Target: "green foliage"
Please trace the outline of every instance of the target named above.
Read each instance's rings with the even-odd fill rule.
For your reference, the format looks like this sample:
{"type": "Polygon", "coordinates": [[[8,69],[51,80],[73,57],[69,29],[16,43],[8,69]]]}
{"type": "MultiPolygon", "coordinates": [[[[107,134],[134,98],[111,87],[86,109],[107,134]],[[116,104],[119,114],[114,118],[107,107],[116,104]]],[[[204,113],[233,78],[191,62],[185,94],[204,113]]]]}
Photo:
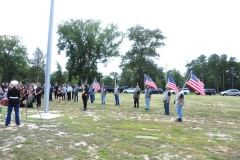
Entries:
{"type": "Polygon", "coordinates": [[[198,58],[193,60],[185,66],[188,68],[187,75],[189,75],[190,71],[192,71],[196,74],[198,78],[204,82],[205,86],[205,88],[214,88],[219,92],[228,89],[233,88],[240,89],[239,79],[240,77],[240,71],[239,73],[240,67],[240,63],[238,62],[237,61],[235,57],[230,57],[228,60],[228,56],[225,54],[221,55],[213,54],[208,57],[204,55],[199,56],[198,58]]]}
{"type": "Polygon", "coordinates": [[[29,66],[28,65],[29,60],[28,59],[27,50],[25,46],[23,46],[18,36],[14,36],[4,35],[5,36],[0,36],[0,65],[1,63],[0,70],[0,75],[3,82],[9,82],[13,79],[22,80],[28,75],[29,66]]]}
{"type": "Polygon", "coordinates": [[[71,20],[63,22],[58,25],[58,29],[57,33],[59,34],[58,45],[58,52],[60,55],[61,51],[66,51],[66,55],[69,59],[66,65],[66,68],[68,72],[68,80],[71,81],[73,77],[78,77],[80,84],[87,83],[88,81],[92,82],[96,75],[90,73],[97,73],[97,63],[102,63],[107,64],[107,62],[111,60],[111,57],[115,57],[119,56],[119,45],[122,43],[123,33],[118,31],[118,27],[114,24],[110,24],[103,28],[101,26],[101,22],[93,20],[75,20],[71,19],[71,20]]]}
{"type": "Polygon", "coordinates": [[[30,69],[30,73],[31,73],[28,78],[29,78],[34,82],[38,83],[39,81],[42,85],[44,83],[45,75],[45,65],[43,52],[39,49],[41,48],[37,48],[35,52],[33,54],[33,59],[30,60],[30,64],[31,68],[30,69]]]}
{"type": "Polygon", "coordinates": [[[157,76],[158,78],[162,72],[161,68],[160,71],[157,66],[154,62],[153,59],[155,59],[159,57],[159,55],[156,50],[156,49],[165,45],[162,41],[166,38],[162,35],[162,32],[158,29],[153,30],[147,29],[139,25],[134,26],[136,27],[131,27],[128,31],[128,37],[130,41],[134,41],[131,50],[127,52],[123,57],[122,55],[122,61],[120,66],[122,69],[121,81],[126,83],[124,84],[130,86],[134,86],[138,83],[140,87],[140,88],[144,88],[144,74],[146,74],[151,77],[155,82],[157,76]]]}

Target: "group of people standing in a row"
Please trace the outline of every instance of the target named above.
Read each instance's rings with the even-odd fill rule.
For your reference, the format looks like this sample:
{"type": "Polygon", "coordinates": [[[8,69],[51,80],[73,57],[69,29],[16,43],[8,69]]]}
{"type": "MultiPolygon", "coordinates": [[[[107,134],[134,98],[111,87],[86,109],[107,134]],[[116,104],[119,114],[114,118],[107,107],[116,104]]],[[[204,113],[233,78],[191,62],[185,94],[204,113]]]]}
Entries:
{"type": "MultiPolygon", "coordinates": [[[[178,88],[178,94],[176,95],[176,99],[174,100],[174,104],[175,104],[178,116],[178,119],[177,117],[176,122],[182,122],[182,108],[184,104],[184,93],[182,92],[182,88],[180,85],[178,88]]],[[[163,99],[164,107],[164,115],[168,115],[170,114],[169,105],[171,98],[171,94],[170,89],[167,85],[165,92],[164,93],[163,99]]],[[[152,93],[151,89],[147,86],[146,90],[145,91],[145,102],[146,106],[145,110],[150,110],[150,102],[152,97],[152,93]]],[[[140,90],[138,86],[136,86],[136,90],[135,90],[133,95],[134,103],[134,108],[139,108],[139,106],[140,90]]]]}

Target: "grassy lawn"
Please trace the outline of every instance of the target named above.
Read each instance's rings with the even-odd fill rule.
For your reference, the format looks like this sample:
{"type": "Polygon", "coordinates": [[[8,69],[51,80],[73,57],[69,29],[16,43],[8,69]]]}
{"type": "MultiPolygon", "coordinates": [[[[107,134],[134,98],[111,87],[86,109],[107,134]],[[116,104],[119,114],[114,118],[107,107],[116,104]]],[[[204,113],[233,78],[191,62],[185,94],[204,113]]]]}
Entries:
{"type": "MultiPolygon", "coordinates": [[[[132,94],[120,94],[120,106],[115,106],[114,96],[110,93],[107,94],[107,98],[106,105],[101,105],[100,96],[97,92],[94,104],[88,103],[88,108],[86,112],[82,112],[82,101],[76,102],[66,100],[59,104],[55,99],[50,104],[50,113],[56,113],[64,115],[55,119],[45,120],[29,118],[26,121],[25,108],[21,108],[21,126],[17,127],[15,124],[8,127],[4,126],[6,113],[0,113],[0,159],[4,160],[13,159],[27,160],[32,159],[64,159],[68,160],[91,159],[108,159],[113,160],[134,159],[138,160],[145,159],[168,159],[172,160],[181,159],[240,159],[240,97],[223,97],[218,95],[212,96],[186,95],[183,110],[183,122],[179,123],[175,122],[176,117],[176,110],[173,104],[174,95],[172,98],[169,116],[162,115],[164,112],[162,99],[163,95],[152,95],[151,110],[145,111],[145,105],[143,95],[141,95],[140,108],[133,108],[133,103],[132,94]],[[150,138],[141,138],[141,136],[147,136],[150,138]]],[[[28,115],[33,115],[38,113],[36,108],[28,108],[28,115]]],[[[43,111],[43,107],[39,109],[43,111]]]]}

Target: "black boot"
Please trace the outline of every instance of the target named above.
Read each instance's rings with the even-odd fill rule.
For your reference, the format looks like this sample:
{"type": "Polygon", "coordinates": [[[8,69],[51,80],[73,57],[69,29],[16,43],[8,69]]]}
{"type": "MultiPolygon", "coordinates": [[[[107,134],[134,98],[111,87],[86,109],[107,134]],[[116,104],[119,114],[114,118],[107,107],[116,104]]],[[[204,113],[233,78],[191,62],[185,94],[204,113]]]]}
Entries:
{"type": "Polygon", "coordinates": [[[182,119],[180,118],[174,121],[178,122],[182,122],[182,119]]]}

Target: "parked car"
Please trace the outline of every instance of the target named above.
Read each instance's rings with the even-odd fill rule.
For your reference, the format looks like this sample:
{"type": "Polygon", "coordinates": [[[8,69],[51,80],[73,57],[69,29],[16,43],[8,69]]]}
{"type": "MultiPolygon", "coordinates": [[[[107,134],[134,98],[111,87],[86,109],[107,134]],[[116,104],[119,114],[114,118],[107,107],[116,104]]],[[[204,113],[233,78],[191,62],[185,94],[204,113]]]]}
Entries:
{"type": "MultiPolygon", "coordinates": [[[[208,95],[216,95],[216,90],[214,89],[204,89],[205,94],[208,95]]],[[[196,95],[201,95],[197,92],[195,92],[196,95]]]]}
{"type": "Polygon", "coordinates": [[[124,92],[122,91],[129,88],[128,86],[127,86],[124,86],[120,87],[120,93],[124,92]]]}
{"type": "Polygon", "coordinates": [[[176,94],[175,90],[170,90],[171,94],[176,94]]]}
{"type": "MultiPolygon", "coordinates": [[[[151,88],[150,89],[152,92],[152,94],[162,94],[163,92],[164,91],[160,88],[156,89],[158,90],[151,88]]],[[[142,93],[145,93],[145,90],[143,90],[142,93]]]]}
{"type": "Polygon", "coordinates": [[[105,88],[107,92],[114,92],[114,88],[113,88],[110,86],[104,86],[104,88],[105,88]]]}
{"type": "Polygon", "coordinates": [[[123,89],[123,93],[127,93],[126,94],[130,93],[134,93],[135,89],[136,88],[129,88],[124,90],[123,89]]]}
{"type": "Polygon", "coordinates": [[[240,96],[240,91],[236,89],[229,89],[229,90],[221,92],[220,95],[225,96],[240,96]]]}
{"type": "Polygon", "coordinates": [[[190,93],[190,90],[187,88],[183,88],[182,91],[183,91],[185,95],[190,93]]]}

